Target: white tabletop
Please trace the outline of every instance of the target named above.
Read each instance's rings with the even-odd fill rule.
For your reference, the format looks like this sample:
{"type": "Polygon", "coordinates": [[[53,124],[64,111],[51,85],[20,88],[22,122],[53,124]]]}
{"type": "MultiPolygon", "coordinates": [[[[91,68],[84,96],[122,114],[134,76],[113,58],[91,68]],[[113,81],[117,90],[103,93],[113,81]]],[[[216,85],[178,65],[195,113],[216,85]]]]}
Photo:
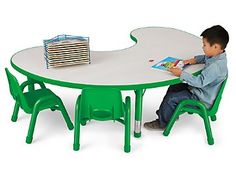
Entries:
{"type": "MultiPolygon", "coordinates": [[[[30,77],[46,82],[59,85],[71,87],[82,88],[88,86],[107,86],[118,87],[121,89],[135,89],[136,87],[149,88],[157,86],[161,82],[171,81],[177,78],[167,71],[163,71],[151,68],[151,66],[168,56],[186,59],[203,53],[202,48],[201,49],[202,43],[200,38],[186,32],[170,28],[150,27],[136,29],[131,32],[131,36],[137,40],[137,43],[129,48],[113,51],[90,51],[91,64],[79,65],[47,69],[44,57],[44,47],[35,47],[23,50],[14,54],[11,60],[12,66],[20,72],[30,77]],[[150,58],[154,60],[153,62],[149,62],[150,58]]],[[[193,65],[185,69],[188,73],[193,73],[202,69],[204,65],[193,65]]]]}

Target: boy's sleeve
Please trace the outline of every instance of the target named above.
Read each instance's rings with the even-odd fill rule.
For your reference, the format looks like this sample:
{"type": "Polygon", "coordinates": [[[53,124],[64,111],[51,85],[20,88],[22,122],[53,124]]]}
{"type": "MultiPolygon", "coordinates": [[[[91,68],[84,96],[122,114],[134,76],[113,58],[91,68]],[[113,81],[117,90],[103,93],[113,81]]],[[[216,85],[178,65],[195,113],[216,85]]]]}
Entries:
{"type": "Polygon", "coordinates": [[[194,57],[196,60],[197,65],[199,63],[200,64],[201,63],[205,63],[206,57],[205,55],[198,55],[194,57]]]}
{"type": "Polygon", "coordinates": [[[181,76],[180,74],[180,79],[185,82],[194,87],[201,88],[207,85],[213,81],[218,78],[219,72],[216,71],[219,71],[217,67],[218,67],[217,65],[213,64],[207,67],[202,70],[201,74],[197,75],[198,76],[193,76],[193,75],[188,73],[184,71],[183,70],[181,76]]]}

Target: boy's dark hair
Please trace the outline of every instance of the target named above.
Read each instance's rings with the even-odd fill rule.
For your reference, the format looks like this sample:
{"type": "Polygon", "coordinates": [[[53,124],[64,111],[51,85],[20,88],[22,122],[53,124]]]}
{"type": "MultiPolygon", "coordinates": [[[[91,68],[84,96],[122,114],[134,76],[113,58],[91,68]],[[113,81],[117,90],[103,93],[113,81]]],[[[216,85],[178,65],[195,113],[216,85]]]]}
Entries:
{"type": "Polygon", "coordinates": [[[211,46],[216,43],[221,45],[221,49],[225,49],[229,40],[229,35],[227,31],[221,26],[219,25],[215,25],[217,26],[213,26],[203,31],[201,35],[202,37],[207,39],[207,40],[210,44],[211,46]]]}

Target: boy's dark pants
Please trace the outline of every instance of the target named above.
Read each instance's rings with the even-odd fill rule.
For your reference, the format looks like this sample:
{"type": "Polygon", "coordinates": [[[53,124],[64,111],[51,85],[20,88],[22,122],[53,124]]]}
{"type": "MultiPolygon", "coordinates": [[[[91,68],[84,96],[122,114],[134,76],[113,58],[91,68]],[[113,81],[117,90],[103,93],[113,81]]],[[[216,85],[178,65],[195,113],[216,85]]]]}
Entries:
{"type": "Polygon", "coordinates": [[[162,102],[159,108],[156,112],[159,118],[161,128],[162,127],[166,127],[177,106],[182,100],[191,99],[193,99],[198,100],[198,99],[195,95],[190,92],[188,88],[188,84],[182,83],[174,85],[169,86],[169,87],[165,96],[164,97],[162,102]]]}

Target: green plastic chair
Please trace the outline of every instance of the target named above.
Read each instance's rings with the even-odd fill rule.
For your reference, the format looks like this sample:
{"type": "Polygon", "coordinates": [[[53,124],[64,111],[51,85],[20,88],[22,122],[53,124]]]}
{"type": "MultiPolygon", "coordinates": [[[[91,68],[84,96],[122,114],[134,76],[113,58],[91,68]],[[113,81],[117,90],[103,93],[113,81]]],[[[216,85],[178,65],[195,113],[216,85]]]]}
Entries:
{"type": "Polygon", "coordinates": [[[124,152],[130,152],[130,98],[131,97],[127,96],[123,104],[121,92],[115,89],[100,89],[102,88],[97,89],[87,88],[88,89],[83,89],[81,94],[78,98],[76,102],[75,113],[75,120],[74,141],[73,148],[76,152],[80,147],[80,124],[85,126],[87,121],[92,119],[100,121],[105,121],[110,120],[117,121],[125,125],[125,131],[124,152]]]}
{"type": "Polygon", "coordinates": [[[209,118],[209,116],[211,120],[214,121],[216,120],[216,114],[218,110],[219,106],[220,103],[227,79],[225,79],[225,80],[222,84],[217,96],[211,108],[207,109],[206,107],[202,102],[194,100],[184,100],[179,103],[168,124],[163,133],[163,135],[168,136],[176,120],[179,116],[180,115],[186,112],[187,112],[190,114],[196,113],[200,115],[203,119],[205,127],[207,138],[208,143],[209,145],[213,145],[214,144],[214,140],[211,129],[209,118]],[[190,107],[188,106],[193,106],[197,108],[190,107]]]}
{"type": "Polygon", "coordinates": [[[12,75],[6,67],[5,69],[6,73],[9,84],[10,93],[16,102],[15,103],[13,114],[11,120],[16,123],[18,116],[19,108],[21,107],[26,113],[31,114],[31,118],[27,136],[26,139],[26,143],[30,144],[32,142],[35,125],[38,113],[42,110],[47,109],[51,109],[52,111],[56,110],[60,110],[66,122],[67,126],[71,131],[74,127],[65,108],[61,99],[50,90],[46,88],[44,84],[40,82],[34,81],[32,80],[23,82],[20,86],[15,76],[12,75]],[[34,86],[35,84],[39,84],[40,88],[40,89],[35,90],[27,92],[23,92],[27,85],[28,86],[34,86]]]}

